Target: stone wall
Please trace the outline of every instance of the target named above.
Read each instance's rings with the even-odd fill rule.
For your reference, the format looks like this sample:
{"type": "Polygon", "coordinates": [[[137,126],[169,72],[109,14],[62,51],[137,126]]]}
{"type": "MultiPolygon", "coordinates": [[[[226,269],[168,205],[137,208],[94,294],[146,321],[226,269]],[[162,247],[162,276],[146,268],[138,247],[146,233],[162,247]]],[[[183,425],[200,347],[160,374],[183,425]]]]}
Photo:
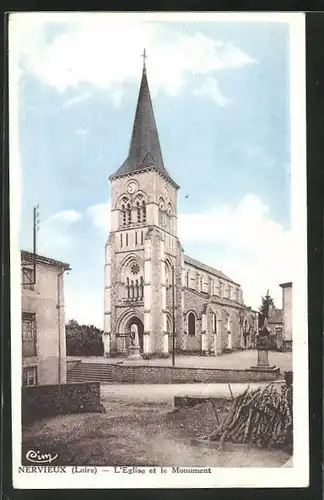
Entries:
{"type": "Polygon", "coordinates": [[[292,339],[292,286],[288,286],[283,288],[283,311],[284,339],[284,343],[286,342],[291,343],[292,339]]]}
{"type": "Polygon", "coordinates": [[[110,377],[113,382],[122,383],[133,383],[152,384],[159,383],[163,384],[168,383],[231,383],[269,381],[276,380],[280,375],[280,369],[273,372],[257,372],[250,370],[231,370],[221,369],[174,367],[134,366],[110,365],[110,377]]]}
{"type": "Polygon", "coordinates": [[[201,338],[202,328],[202,316],[206,313],[206,344],[207,352],[214,352],[216,347],[216,353],[223,353],[229,347],[228,332],[228,317],[230,320],[232,334],[230,350],[236,350],[243,347],[242,333],[239,316],[240,310],[247,319],[252,313],[238,304],[218,297],[195,291],[185,286],[184,291],[184,333],[185,331],[184,349],[192,353],[201,351],[202,342],[201,338]],[[196,335],[192,337],[188,335],[187,315],[192,310],[196,315],[196,335]],[[214,339],[213,328],[213,322],[212,315],[216,314],[217,330],[216,339],[214,339]]]}
{"type": "Polygon", "coordinates": [[[25,387],[22,388],[22,419],[23,423],[43,418],[62,414],[66,414],[88,412],[97,412],[101,411],[100,398],[100,382],[85,383],[75,383],[56,385],[49,385],[25,387]]]}

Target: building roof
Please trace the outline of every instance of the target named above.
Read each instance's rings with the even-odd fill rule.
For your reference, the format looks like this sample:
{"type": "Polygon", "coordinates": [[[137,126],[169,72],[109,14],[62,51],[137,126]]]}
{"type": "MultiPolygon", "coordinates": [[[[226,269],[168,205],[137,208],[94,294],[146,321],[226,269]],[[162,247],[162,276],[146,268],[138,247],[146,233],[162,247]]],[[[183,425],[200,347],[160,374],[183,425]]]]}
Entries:
{"type": "MultiPolygon", "coordinates": [[[[71,268],[69,264],[50,258],[36,254],[36,263],[40,263],[53,266],[62,268],[67,271],[67,270],[71,270],[71,268]]],[[[29,251],[21,250],[21,255],[22,265],[27,264],[31,265],[33,262],[34,257],[34,253],[29,251]]]]}
{"type": "Polygon", "coordinates": [[[110,176],[110,180],[122,176],[153,169],[157,171],[177,188],[179,187],[173,180],[168,173],[164,165],[154,114],[147,78],[145,65],[144,64],[142,75],[132,134],[128,156],[123,164],[115,173],[110,176]]]}
{"type": "Polygon", "coordinates": [[[280,287],[285,288],[292,287],[292,282],[285,282],[287,283],[283,283],[279,285],[280,287]]]}
{"type": "Polygon", "coordinates": [[[215,269],[209,266],[204,264],[199,261],[192,258],[187,255],[184,255],[184,262],[189,265],[213,275],[223,279],[234,284],[238,286],[240,286],[239,284],[235,282],[221,271],[215,269]]]}
{"type": "Polygon", "coordinates": [[[274,309],[271,315],[268,319],[268,323],[271,324],[275,324],[282,323],[283,320],[282,315],[283,317],[283,313],[282,309],[280,309],[274,308],[274,309]]]}

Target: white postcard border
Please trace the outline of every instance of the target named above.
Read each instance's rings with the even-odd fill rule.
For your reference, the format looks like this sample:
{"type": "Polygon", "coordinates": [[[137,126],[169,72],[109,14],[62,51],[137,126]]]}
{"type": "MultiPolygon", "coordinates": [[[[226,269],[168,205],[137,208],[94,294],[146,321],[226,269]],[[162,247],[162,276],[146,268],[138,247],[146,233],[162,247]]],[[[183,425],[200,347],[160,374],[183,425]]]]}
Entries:
{"type": "Polygon", "coordinates": [[[172,468],[168,468],[168,473],[157,472],[150,474],[148,466],[146,474],[122,474],[113,472],[113,467],[95,468],[96,473],[73,474],[72,467],[66,467],[66,472],[58,475],[51,473],[19,473],[18,469],[21,464],[21,316],[19,226],[20,217],[21,179],[19,164],[18,121],[18,81],[19,77],[16,46],[19,41],[19,35],[12,25],[15,21],[30,16],[43,16],[54,21],[63,20],[62,17],[88,16],[92,13],[46,13],[16,13],[10,15],[9,26],[9,80],[10,136],[9,143],[10,175],[10,185],[11,313],[12,426],[13,448],[12,462],[14,488],[22,489],[93,488],[97,489],[116,488],[188,488],[269,487],[304,487],[308,485],[309,475],[308,352],[307,301],[307,234],[306,211],[306,138],[305,45],[305,15],[301,13],[158,13],[122,13],[105,15],[120,17],[128,16],[137,20],[164,21],[239,22],[246,21],[282,22],[290,24],[291,60],[291,164],[292,198],[292,226],[294,242],[295,272],[293,279],[293,323],[294,417],[294,449],[293,468],[211,468],[212,473],[172,473],[172,468]],[[103,472],[108,468],[112,472],[103,472]]]}

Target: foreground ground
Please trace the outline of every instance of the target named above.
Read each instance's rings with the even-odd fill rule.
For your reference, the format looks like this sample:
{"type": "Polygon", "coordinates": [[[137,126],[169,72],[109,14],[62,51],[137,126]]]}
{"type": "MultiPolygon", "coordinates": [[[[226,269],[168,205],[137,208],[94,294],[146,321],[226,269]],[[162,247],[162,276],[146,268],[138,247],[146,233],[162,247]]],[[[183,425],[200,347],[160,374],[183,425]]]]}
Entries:
{"type": "Polygon", "coordinates": [[[201,383],[189,384],[147,384],[143,385],[139,384],[101,384],[101,395],[102,401],[105,405],[109,405],[109,401],[115,401],[133,403],[139,406],[148,403],[166,403],[172,412],[175,396],[191,396],[196,397],[201,396],[206,397],[231,398],[230,389],[234,397],[240,394],[249,386],[252,391],[258,387],[267,385],[268,381],[260,383],[236,383],[226,384],[221,383],[205,384],[201,383]]]}
{"type": "MultiPolygon", "coordinates": [[[[237,467],[278,467],[283,465],[290,456],[282,452],[257,449],[250,449],[237,445],[227,445],[220,454],[215,447],[211,448],[193,443],[192,439],[205,435],[216,425],[215,414],[210,408],[207,412],[201,408],[173,410],[173,395],[188,395],[191,388],[177,385],[159,386],[106,386],[102,387],[102,402],[106,410],[104,414],[69,415],[41,420],[25,428],[23,434],[23,458],[28,450],[36,448],[42,452],[58,453],[59,457],[52,465],[95,465],[100,466],[127,465],[192,466],[237,467]]],[[[202,393],[217,393],[216,384],[211,384],[202,393]]],[[[230,403],[224,403],[220,415],[224,416],[229,411],[230,403]]],[[[242,387],[238,384],[232,384],[233,393],[241,392],[242,387]]],[[[199,387],[195,386],[194,395],[199,395],[199,387]]],[[[221,384],[224,394],[228,387],[221,384]]]]}

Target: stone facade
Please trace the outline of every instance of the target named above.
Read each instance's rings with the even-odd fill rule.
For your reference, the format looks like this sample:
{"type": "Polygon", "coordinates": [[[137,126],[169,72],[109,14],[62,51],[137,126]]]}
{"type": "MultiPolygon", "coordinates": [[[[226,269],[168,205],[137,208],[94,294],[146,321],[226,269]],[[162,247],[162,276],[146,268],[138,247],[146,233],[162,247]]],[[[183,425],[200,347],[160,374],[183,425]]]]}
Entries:
{"type": "Polygon", "coordinates": [[[268,327],[270,331],[270,348],[281,351],[283,350],[283,311],[280,309],[275,308],[277,307],[270,306],[269,311],[268,323],[268,327]]]}
{"type": "Polygon", "coordinates": [[[37,255],[36,260],[36,279],[34,279],[34,254],[22,250],[21,255],[21,268],[22,284],[21,289],[22,311],[22,386],[66,383],[66,348],[64,302],[64,272],[69,269],[68,265],[58,261],[37,255]]]}
{"type": "Polygon", "coordinates": [[[282,289],[282,297],[283,319],[283,350],[292,350],[292,282],[288,282],[280,285],[282,289]]]}
{"type": "Polygon", "coordinates": [[[105,301],[103,342],[105,356],[128,356],[131,343],[131,327],[137,330],[140,349],[143,356],[168,356],[173,348],[173,329],[175,336],[175,348],[178,352],[216,355],[224,351],[247,347],[253,332],[257,332],[256,313],[244,305],[241,286],[222,273],[185,255],[178,236],[177,223],[177,196],[179,187],[172,179],[164,166],[144,67],[129,154],[123,165],[111,177],[111,229],[105,249],[105,301]]]}

